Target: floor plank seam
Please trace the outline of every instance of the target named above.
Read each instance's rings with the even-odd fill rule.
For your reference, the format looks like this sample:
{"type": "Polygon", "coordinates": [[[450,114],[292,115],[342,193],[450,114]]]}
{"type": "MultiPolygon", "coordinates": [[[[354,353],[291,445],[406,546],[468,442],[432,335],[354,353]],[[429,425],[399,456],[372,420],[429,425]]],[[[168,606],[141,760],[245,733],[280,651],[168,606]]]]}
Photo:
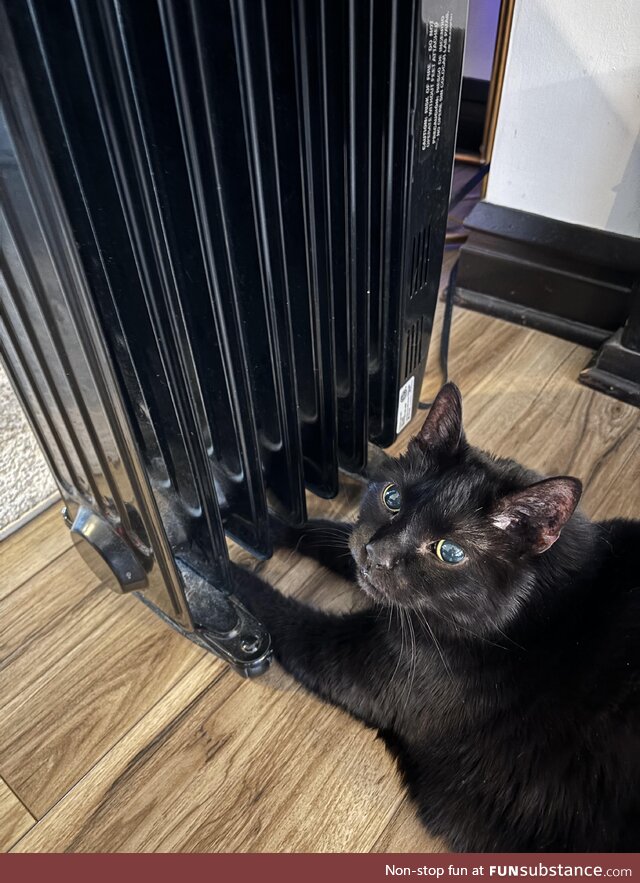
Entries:
{"type": "Polygon", "coordinates": [[[17,840],[14,841],[7,845],[7,846],[4,850],[0,850],[0,854],[7,854],[11,853],[14,848],[18,845],[21,840],[35,828],[38,822],[35,818],[33,824],[22,833],[17,840]]]}
{"type": "MultiPolygon", "coordinates": [[[[195,661],[194,665],[189,668],[178,681],[174,684],[143,714],[119,737],[117,741],[102,753],[73,785],[63,794],[39,817],[26,807],[35,820],[35,824],[16,841],[11,848],[18,846],[31,830],[44,822],[69,795],[82,784],[82,783],[109,754],[116,749],[143,720],[150,716],[172,691],[177,690],[182,683],[202,661],[202,658],[195,661]]],[[[195,701],[200,698],[203,694],[216,685],[226,676],[232,672],[227,668],[223,668],[212,681],[203,688],[187,707],[178,713],[161,732],[166,734],[167,728],[173,726],[177,720],[183,718],[185,710],[192,708],[195,701]]],[[[238,687],[243,681],[238,678],[238,687]]],[[[162,740],[153,739],[154,742],[162,740]]],[[[144,746],[146,750],[150,746],[144,746]]]]}
{"type": "Polygon", "coordinates": [[[0,771],[0,778],[4,783],[8,789],[34,820],[34,825],[38,820],[35,814],[21,797],[1,770],[0,771]]]}
{"type": "Polygon", "coordinates": [[[56,554],[37,570],[33,572],[24,580],[0,598],[0,603],[3,602],[17,591],[25,586],[30,581],[40,574],[72,548],[72,546],[68,546],[60,552],[56,554]]]}

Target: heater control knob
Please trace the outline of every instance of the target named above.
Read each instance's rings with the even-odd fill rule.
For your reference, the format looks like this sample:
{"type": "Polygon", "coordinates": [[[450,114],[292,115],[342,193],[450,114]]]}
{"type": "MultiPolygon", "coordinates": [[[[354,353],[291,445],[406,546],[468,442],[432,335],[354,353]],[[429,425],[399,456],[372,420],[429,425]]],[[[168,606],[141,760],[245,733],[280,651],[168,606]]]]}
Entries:
{"type": "MultiPolygon", "coordinates": [[[[86,507],[80,507],[70,527],[71,532],[76,548],[95,573],[117,592],[123,593],[144,588],[147,584],[147,575],[135,553],[124,538],[120,535],[106,519],[86,507]]],[[[63,515],[67,521],[68,517],[63,511],[63,515]]]]}

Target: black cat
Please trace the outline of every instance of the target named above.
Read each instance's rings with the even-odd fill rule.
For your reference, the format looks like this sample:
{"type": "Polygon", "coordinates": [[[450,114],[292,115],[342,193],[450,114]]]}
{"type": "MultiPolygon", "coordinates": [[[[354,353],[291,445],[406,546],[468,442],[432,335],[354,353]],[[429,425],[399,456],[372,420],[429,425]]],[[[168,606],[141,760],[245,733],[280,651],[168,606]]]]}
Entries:
{"type": "Polygon", "coordinates": [[[355,581],[371,599],[371,608],[347,615],[332,615],[286,598],[249,571],[234,568],[238,595],[270,628],[277,659],[305,688],[378,729],[395,755],[424,825],[458,851],[636,851],[640,838],[640,522],[616,520],[594,524],[575,509],[582,491],[579,480],[569,477],[544,479],[510,460],[498,459],[468,445],[462,432],[460,391],[449,383],[440,392],[420,432],[400,459],[389,459],[367,489],[356,526],[316,521],[308,532],[283,531],[282,541],[355,581]],[[326,527],[330,545],[316,544],[326,527]]]}

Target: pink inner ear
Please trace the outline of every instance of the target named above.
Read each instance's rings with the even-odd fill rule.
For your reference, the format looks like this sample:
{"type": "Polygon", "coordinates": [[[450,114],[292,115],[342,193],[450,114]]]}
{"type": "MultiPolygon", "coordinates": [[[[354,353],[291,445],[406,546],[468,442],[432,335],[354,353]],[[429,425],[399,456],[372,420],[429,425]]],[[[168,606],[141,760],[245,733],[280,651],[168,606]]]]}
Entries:
{"type": "Polygon", "coordinates": [[[518,531],[536,553],[543,553],[556,542],[564,526],[571,517],[580,498],[582,487],[579,481],[571,477],[563,477],[544,480],[500,500],[490,519],[494,526],[502,530],[518,531]]]}
{"type": "Polygon", "coordinates": [[[558,539],[561,531],[553,534],[548,533],[543,530],[540,535],[540,540],[535,546],[535,550],[540,554],[548,550],[558,539]]]}
{"type": "Polygon", "coordinates": [[[501,530],[505,530],[509,528],[513,523],[514,519],[506,513],[492,515],[490,519],[494,526],[501,530]]]}

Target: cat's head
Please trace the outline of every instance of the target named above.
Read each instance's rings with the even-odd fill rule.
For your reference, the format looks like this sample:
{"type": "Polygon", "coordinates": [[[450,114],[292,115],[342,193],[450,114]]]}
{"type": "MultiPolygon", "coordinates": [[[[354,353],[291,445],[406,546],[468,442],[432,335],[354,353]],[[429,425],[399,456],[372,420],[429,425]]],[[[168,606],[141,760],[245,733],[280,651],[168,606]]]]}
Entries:
{"type": "Polygon", "coordinates": [[[582,488],[578,479],[566,476],[543,479],[512,461],[495,458],[467,444],[462,427],[462,402],[458,388],[449,382],[440,390],[419,434],[410,441],[407,452],[396,459],[387,458],[368,486],[350,542],[361,588],[378,602],[436,613],[441,619],[478,631],[501,627],[514,616],[526,596],[538,560],[554,545],[578,504],[582,488]]]}

